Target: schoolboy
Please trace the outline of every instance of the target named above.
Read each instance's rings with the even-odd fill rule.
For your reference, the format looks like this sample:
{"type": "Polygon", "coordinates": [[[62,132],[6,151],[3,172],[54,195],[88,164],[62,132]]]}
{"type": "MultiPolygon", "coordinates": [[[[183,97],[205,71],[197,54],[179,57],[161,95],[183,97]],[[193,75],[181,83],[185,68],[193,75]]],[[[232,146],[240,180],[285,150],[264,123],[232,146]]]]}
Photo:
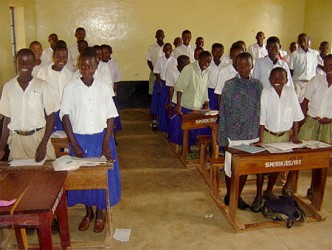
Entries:
{"type": "MultiPolygon", "coordinates": [[[[82,77],[71,82],[65,88],[61,105],[60,116],[62,119],[70,144],[70,154],[77,157],[99,157],[103,155],[109,160],[113,159],[113,169],[108,171],[108,176],[111,206],[117,204],[120,199],[121,187],[118,162],[116,156],[115,142],[112,133],[114,119],[118,114],[111,95],[110,86],[93,79],[94,74],[97,67],[96,54],[94,48],[87,48],[80,56],[80,70],[82,77]]],[[[92,206],[97,206],[94,228],[94,232],[99,233],[103,231],[105,223],[105,216],[102,210],[106,208],[105,193],[101,190],[83,190],[78,191],[68,191],[68,205],[71,206],[81,203],[86,205],[86,214],[79,226],[79,231],[84,231],[88,229],[90,222],[94,217],[92,206]]]]}
{"type": "Polygon", "coordinates": [[[221,69],[221,68],[225,66],[221,61],[224,52],[224,48],[222,44],[218,43],[214,43],[212,46],[211,53],[213,57],[213,59],[209,67],[210,72],[210,77],[208,83],[208,91],[209,103],[210,109],[215,110],[218,108],[218,98],[216,94],[214,93],[215,91],[216,86],[217,82],[217,77],[218,73],[221,69]]]}
{"type": "MultiPolygon", "coordinates": [[[[331,144],[332,144],[332,53],[324,57],[324,66],[325,74],[316,76],[306,85],[305,90],[304,99],[302,105],[302,109],[305,116],[306,117],[303,125],[301,126],[298,137],[301,140],[316,140],[331,144]]],[[[290,195],[291,191],[290,184],[294,181],[295,175],[295,171],[290,171],[286,183],[282,192],[286,195],[290,195]]],[[[310,198],[313,192],[313,183],[315,170],[313,170],[311,186],[308,191],[307,195],[310,198]]]]}
{"type": "Polygon", "coordinates": [[[64,89],[67,84],[72,80],[73,74],[66,66],[68,59],[68,48],[61,46],[56,46],[54,50],[53,63],[48,66],[43,68],[38,72],[37,77],[47,82],[49,87],[54,93],[56,96],[59,108],[55,114],[55,120],[53,129],[54,131],[59,130],[64,130],[59,115],[60,106],[64,89]]]}
{"type": "Polygon", "coordinates": [[[37,41],[30,42],[29,49],[33,52],[35,60],[34,63],[35,65],[32,74],[34,76],[36,76],[38,71],[42,68],[42,67],[47,66],[42,63],[41,58],[43,51],[41,43],[37,41]]]}
{"type": "Polygon", "coordinates": [[[323,61],[326,55],[327,56],[329,54],[330,50],[330,44],[326,41],[324,41],[320,43],[319,49],[320,53],[318,57],[318,61],[317,72],[315,73],[320,74],[325,74],[324,71],[323,61]]]}
{"type": "Polygon", "coordinates": [[[265,36],[263,32],[261,31],[259,31],[256,35],[256,37],[255,37],[257,41],[256,43],[251,45],[248,47],[248,51],[252,56],[254,61],[260,58],[264,57],[268,54],[266,49],[266,45],[264,42],[265,36]]]}
{"type": "Polygon", "coordinates": [[[217,95],[217,100],[218,108],[219,110],[220,98],[223,89],[225,85],[225,82],[231,79],[237,75],[238,73],[236,70],[236,60],[237,56],[243,52],[244,52],[243,48],[240,44],[236,43],[233,43],[230,50],[230,57],[231,63],[227,66],[221,69],[220,70],[217,75],[217,82],[214,93],[217,95]]]}
{"type": "Polygon", "coordinates": [[[204,51],[204,38],[202,37],[197,37],[195,42],[196,48],[202,48],[204,51]]]}
{"type": "Polygon", "coordinates": [[[279,54],[280,46],[280,42],[279,38],[272,36],[274,37],[269,37],[267,40],[266,48],[268,52],[268,56],[256,60],[255,65],[253,71],[253,77],[256,79],[260,80],[263,85],[264,88],[270,88],[272,87],[269,81],[270,73],[273,68],[280,67],[285,69],[287,73],[287,78],[285,79],[288,79],[287,86],[292,86],[290,87],[294,88],[292,78],[289,69],[288,65],[285,61],[280,59],[279,54]]]}
{"type": "Polygon", "coordinates": [[[313,50],[309,48],[309,39],[307,34],[303,33],[298,36],[298,43],[300,48],[292,53],[290,57],[289,67],[293,78],[294,84],[295,89],[300,103],[304,100],[304,92],[305,86],[316,74],[316,69],[318,64],[317,55],[313,50]]]}
{"type": "Polygon", "coordinates": [[[177,62],[175,58],[170,56],[173,50],[170,43],[166,43],[163,48],[164,56],[158,57],[153,71],[156,77],[151,103],[151,113],[153,116],[152,126],[152,130],[157,130],[157,126],[161,132],[168,133],[168,128],[169,124],[168,113],[166,109],[166,106],[168,102],[168,90],[165,85],[166,77],[166,71],[168,67],[173,68],[176,66],[177,62]]]}
{"type": "Polygon", "coordinates": [[[73,72],[74,72],[78,69],[77,65],[77,61],[80,53],[79,50],[78,46],[78,42],[82,40],[85,40],[86,36],[86,32],[84,28],[82,27],[78,27],[75,31],[76,43],[73,44],[68,47],[68,68],[73,72]]]}
{"type": "MultiPolygon", "coordinates": [[[[304,119],[302,111],[293,88],[287,85],[287,78],[289,76],[286,70],[282,67],[276,67],[271,70],[269,81],[272,88],[263,88],[261,99],[260,124],[260,142],[265,144],[269,143],[286,142],[290,141],[289,133],[292,129],[292,133],[291,142],[298,143],[300,142],[297,137],[298,131],[298,122],[304,119]]],[[[262,191],[264,179],[264,174],[259,174],[257,177],[257,194],[251,206],[252,211],[256,212],[260,211],[263,199],[262,191]]],[[[272,191],[279,173],[269,173],[268,182],[266,190],[264,193],[264,198],[272,200],[277,198],[272,191]]]]}
{"type": "MultiPolygon", "coordinates": [[[[171,120],[170,125],[169,141],[178,145],[182,145],[182,139],[183,135],[181,127],[182,121],[180,114],[185,114],[202,109],[209,109],[209,102],[207,90],[207,85],[209,77],[209,73],[208,68],[211,62],[212,58],[211,52],[206,51],[200,52],[199,60],[192,63],[183,68],[179,77],[176,82],[174,86],[174,90],[173,101],[176,105],[174,109],[175,115],[171,120]]],[[[190,144],[197,142],[196,136],[198,132],[197,130],[190,130],[190,144]]]]}
{"type": "Polygon", "coordinates": [[[41,60],[44,65],[48,65],[53,62],[53,55],[55,47],[56,46],[58,41],[58,37],[57,34],[53,33],[51,33],[48,37],[48,41],[50,45],[50,47],[46,49],[44,49],[41,58],[41,60]]]}
{"type": "Polygon", "coordinates": [[[199,59],[199,55],[203,50],[204,52],[204,49],[200,47],[196,47],[194,50],[194,57],[195,61],[198,61],[199,59]]]}
{"type": "Polygon", "coordinates": [[[54,113],[59,107],[56,102],[52,92],[47,87],[47,82],[32,76],[32,72],[34,65],[34,55],[30,49],[21,49],[16,55],[17,63],[18,75],[4,85],[0,102],[0,114],[4,116],[3,129],[0,144],[0,157],[2,159],[7,142],[10,150],[9,160],[16,159],[35,159],[38,163],[44,159],[51,160],[55,159],[55,152],[50,140],[50,136],[52,132],[54,120],[54,113]]]}
{"type": "MultiPolygon", "coordinates": [[[[253,66],[253,60],[250,53],[244,52],[237,57],[235,63],[238,74],[237,76],[227,81],[221,95],[219,117],[218,140],[220,146],[224,147],[225,151],[225,178],[227,190],[224,200],[225,204],[229,204],[231,169],[231,155],[227,150],[229,146],[244,144],[250,144],[259,141],[259,126],[260,102],[261,92],[263,88],[261,83],[257,80],[249,76],[253,66]]],[[[249,205],[246,204],[241,197],[241,193],[246,181],[247,176],[240,176],[238,208],[243,209],[249,208],[249,205]]]]}
{"type": "Polygon", "coordinates": [[[175,49],[175,47],[178,47],[182,45],[182,39],[180,37],[176,37],[174,40],[173,44],[175,49]]]}
{"type": "Polygon", "coordinates": [[[154,84],[155,80],[155,76],[153,73],[154,66],[158,57],[162,55],[162,51],[164,43],[164,36],[165,38],[164,31],[160,29],[155,32],[156,43],[153,44],[149,46],[145,57],[147,61],[147,64],[150,70],[149,83],[149,94],[152,95],[153,91],[154,84]]]}
{"type": "Polygon", "coordinates": [[[290,56],[292,52],[296,51],[298,49],[298,45],[297,42],[291,42],[289,48],[290,53],[283,57],[283,61],[284,59],[288,64],[289,65],[290,56]]]}
{"type": "Polygon", "coordinates": [[[182,45],[174,49],[173,55],[177,60],[177,57],[181,55],[185,55],[189,57],[192,63],[193,62],[195,61],[194,54],[194,49],[190,46],[191,36],[191,32],[188,30],[184,30],[182,33],[182,45]]]}

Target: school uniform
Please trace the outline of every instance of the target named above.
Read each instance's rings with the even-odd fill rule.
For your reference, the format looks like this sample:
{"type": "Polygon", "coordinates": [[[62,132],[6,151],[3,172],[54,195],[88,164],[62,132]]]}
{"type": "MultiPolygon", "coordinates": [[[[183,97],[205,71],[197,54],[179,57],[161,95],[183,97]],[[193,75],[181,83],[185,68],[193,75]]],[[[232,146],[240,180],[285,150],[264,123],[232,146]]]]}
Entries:
{"type": "MultiPolygon", "coordinates": [[[[109,86],[97,80],[94,81],[90,87],[86,86],[81,79],[76,79],[69,83],[64,90],[63,98],[60,113],[61,120],[64,115],[68,115],[74,135],[78,143],[84,152],[84,157],[99,157],[102,153],[102,147],[104,134],[107,127],[107,119],[114,118],[118,115],[109,86]]],[[[68,191],[68,205],[71,206],[81,203],[90,206],[96,206],[100,209],[105,209],[106,205],[105,194],[104,190],[83,190],[78,191],[68,191]]],[[[121,193],[121,188],[119,167],[113,135],[110,141],[110,145],[112,157],[115,161],[113,165],[113,169],[108,171],[108,181],[111,207],[119,202],[121,193]]],[[[72,146],[70,144],[70,154],[74,155],[72,146]]]]}
{"type": "Polygon", "coordinates": [[[265,125],[264,138],[264,143],[282,142],[289,141],[289,131],[293,126],[293,122],[298,122],[304,119],[304,116],[299,103],[296,95],[293,88],[288,86],[284,86],[282,90],[280,97],[273,87],[269,88],[264,88],[262,92],[261,100],[260,125],[265,125]]]}
{"type": "Polygon", "coordinates": [[[305,52],[300,46],[300,48],[292,53],[290,57],[289,68],[294,71],[293,74],[293,79],[296,92],[300,103],[303,101],[304,96],[305,86],[316,74],[316,70],[318,63],[317,58],[317,54],[311,49],[309,47],[307,52],[305,52]]]}
{"type": "Polygon", "coordinates": [[[233,64],[229,64],[228,66],[221,69],[218,73],[217,78],[217,82],[214,94],[222,95],[221,94],[226,82],[227,81],[235,77],[237,74],[238,73],[234,67],[233,64]]]}
{"type": "Polygon", "coordinates": [[[266,57],[258,59],[255,64],[253,70],[253,78],[260,80],[263,85],[264,88],[270,88],[272,87],[269,81],[270,74],[273,68],[280,67],[285,69],[287,73],[287,76],[288,80],[286,86],[290,86],[290,87],[294,88],[294,86],[291,74],[289,68],[287,64],[284,60],[278,59],[276,63],[274,64],[270,57],[266,56],[266,57]]]}
{"type": "Polygon", "coordinates": [[[52,48],[50,47],[48,48],[43,50],[41,57],[42,64],[46,66],[52,63],[53,61],[53,56],[54,52],[52,48]]]}
{"type": "MultiPolygon", "coordinates": [[[[320,65],[324,66],[324,61],[322,57],[321,57],[319,53],[317,56],[317,61],[318,65],[320,65]]],[[[326,74],[324,70],[318,67],[316,69],[316,75],[322,75],[326,74]]]]}
{"type": "Polygon", "coordinates": [[[218,99],[216,93],[215,95],[215,90],[217,83],[217,77],[220,70],[223,66],[224,65],[220,62],[219,66],[218,64],[217,66],[213,60],[212,59],[210,66],[209,65],[210,77],[208,83],[208,89],[209,105],[211,110],[217,110],[218,106],[218,99]]]}
{"type": "Polygon", "coordinates": [[[189,57],[191,63],[195,61],[194,54],[195,49],[190,46],[190,45],[187,46],[183,44],[182,45],[175,48],[174,47],[173,53],[173,57],[177,59],[180,55],[185,55],[189,57]]]}
{"type": "MultiPolygon", "coordinates": [[[[45,117],[45,112],[47,116],[59,109],[59,106],[52,92],[50,92],[45,81],[34,77],[29,83],[28,87],[23,91],[17,80],[17,76],[4,85],[0,102],[0,114],[10,118],[11,120],[8,126],[10,133],[8,140],[8,143],[10,151],[9,160],[14,159],[34,159],[36,151],[44,135],[46,122],[45,117]]],[[[55,159],[55,151],[49,139],[47,146],[46,159],[48,160],[55,159]]]]}
{"type": "MultiPolygon", "coordinates": [[[[158,43],[154,43],[148,47],[145,58],[152,63],[153,67],[154,67],[158,57],[163,55],[163,46],[159,46],[159,44],[158,43]]],[[[155,78],[155,74],[154,76],[153,71],[150,71],[149,82],[149,94],[152,95],[153,91],[154,84],[155,78]]]]}
{"type": "Polygon", "coordinates": [[[38,73],[42,68],[47,67],[45,65],[41,64],[37,65],[36,64],[33,68],[31,75],[34,77],[37,77],[38,73]]]}
{"type": "Polygon", "coordinates": [[[328,143],[332,143],[332,124],[321,124],[317,121],[317,117],[323,118],[327,118],[332,119],[332,86],[328,87],[328,83],[325,75],[318,75],[311,80],[306,86],[305,93],[304,97],[310,101],[305,122],[301,128],[299,132],[299,139],[304,140],[319,140],[328,143]]]}
{"type": "MultiPolygon", "coordinates": [[[[197,61],[196,61],[184,67],[178,79],[175,84],[174,89],[173,102],[176,103],[176,98],[177,92],[182,92],[181,105],[181,112],[186,113],[192,112],[194,110],[200,110],[205,102],[209,102],[208,95],[207,86],[210,72],[207,70],[202,71],[199,66],[197,61]]],[[[181,129],[182,119],[180,116],[176,115],[171,119],[169,133],[169,141],[177,144],[182,145],[182,140],[183,134],[181,129]]],[[[208,133],[206,129],[200,130],[189,130],[190,144],[197,142],[196,136],[199,134],[206,134],[208,133]]]]}
{"type": "Polygon", "coordinates": [[[260,58],[267,56],[268,54],[266,47],[266,46],[265,42],[262,46],[260,46],[256,43],[254,44],[253,44],[248,47],[248,51],[252,56],[254,61],[260,58]]]}
{"type": "MultiPolygon", "coordinates": [[[[253,143],[259,140],[259,130],[260,104],[261,92],[263,87],[259,80],[253,78],[243,79],[238,75],[237,76],[227,81],[221,95],[221,99],[219,115],[218,138],[219,145],[223,147],[236,145],[253,143]]],[[[227,176],[231,177],[231,154],[226,151],[225,158],[225,172],[227,176]]]]}
{"type": "Polygon", "coordinates": [[[78,49],[77,42],[76,43],[69,46],[68,49],[68,60],[67,65],[68,69],[69,69],[73,72],[77,71],[78,67],[77,65],[78,61],[79,53],[78,49]]]}

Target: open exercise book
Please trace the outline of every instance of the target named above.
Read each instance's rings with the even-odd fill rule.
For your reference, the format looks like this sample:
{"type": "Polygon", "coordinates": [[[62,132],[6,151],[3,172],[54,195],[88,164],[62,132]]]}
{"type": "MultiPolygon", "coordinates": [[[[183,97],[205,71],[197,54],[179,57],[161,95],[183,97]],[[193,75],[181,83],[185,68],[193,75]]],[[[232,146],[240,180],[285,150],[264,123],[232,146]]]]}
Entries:
{"type": "Polygon", "coordinates": [[[312,140],[308,141],[302,141],[302,143],[296,144],[292,142],[273,143],[267,144],[263,144],[262,147],[263,147],[271,153],[279,153],[292,152],[294,148],[305,148],[314,149],[330,147],[332,145],[323,142],[312,140]]]}
{"type": "Polygon", "coordinates": [[[230,148],[236,149],[242,151],[247,152],[252,154],[257,153],[264,151],[265,151],[265,148],[255,146],[251,145],[247,145],[241,144],[242,145],[234,146],[230,146],[230,148]]]}
{"type": "Polygon", "coordinates": [[[106,158],[104,156],[100,157],[81,158],[69,156],[70,155],[66,155],[59,158],[52,162],[53,167],[55,171],[75,170],[78,169],[83,166],[96,166],[102,164],[111,164],[111,162],[108,162],[106,158]]]}

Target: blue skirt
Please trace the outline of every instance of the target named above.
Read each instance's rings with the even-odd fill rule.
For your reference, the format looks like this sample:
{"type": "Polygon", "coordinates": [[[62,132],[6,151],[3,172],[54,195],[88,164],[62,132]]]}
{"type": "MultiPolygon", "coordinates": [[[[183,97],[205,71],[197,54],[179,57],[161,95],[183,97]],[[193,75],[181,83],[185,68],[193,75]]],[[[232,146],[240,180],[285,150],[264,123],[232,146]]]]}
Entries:
{"type": "MultiPolygon", "coordinates": [[[[171,119],[169,127],[168,137],[170,142],[180,145],[182,145],[183,141],[182,120],[181,116],[174,114],[171,119]]],[[[189,132],[189,145],[193,145],[197,143],[198,141],[196,137],[199,135],[211,135],[211,129],[207,128],[204,128],[200,129],[190,129],[189,132]]],[[[181,106],[181,111],[183,114],[187,114],[191,112],[192,112],[192,110],[182,107],[181,106]]]]}
{"type": "Polygon", "coordinates": [[[59,109],[56,113],[55,111],[55,119],[53,129],[53,131],[58,131],[56,130],[64,131],[63,125],[59,115],[60,110],[59,109]]]}
{"type": "Polygon", "coordinates": [[[209,102],[209,106],[211,110],[218,110],[218,98],[216,94],[214,93],[215,89],[211,88],[208,88],[208,94],[209,102]]]}
{"type": "Polygon", "coordinates": [[[119,116],[114,119],[114,126],[115,124],[114,132],[122,130],[122,126],[120,116],[119,109],[119,105],[117,96],[114,96],[113,99],[114,102],[116,107],[119,114],[119,116]]]}
{"type": "Polygon", "coordinates": [[[151,114],[154,115],[158,115],[159,106],[160,100],[160,96],[162,87],[160,85],[157,79],[156,79],[154,83],[153,94],[152,92],[151,107],[151,114]]]}
{"type": "Polygon", "coordinates": [[[166,109],[166,105],[168,102],[169,92],[168,94],[168,89],[165,84],[165,81],[162,81],[162,85],[159,102],[158,117],[158,126],[160,131],[163,132],[168,133],[169,127],[170,119],[168,116],[168,110],[166,109]]]}
{"type": "MultiPolygon", "coordinates": [[[[77,190],[69,191],[67,196],[68,200],[68,206],[73,206],[77,204],[84,204],[90,206],[97,206],[98,209],[106,209],[105,190],[77,190]]],[[[119,166],[114,138],[113,135],[110,140],[111,156],[114,161],[112,170],[108,170],[108,184],[110,204],[112,206],[116,205],[120,201],[121,193],[121,180],[119,166]]],[[[84,152],[85,157],[97,157],[101,156],[102,152],[102,143],[105,131],[97,134],[90,135],[86,135],[74,134],[76,139],[78,143],[81,147],[84,152]]],[[[70,144],[70,155],[74,156],[73,147],[70,144]]]]}

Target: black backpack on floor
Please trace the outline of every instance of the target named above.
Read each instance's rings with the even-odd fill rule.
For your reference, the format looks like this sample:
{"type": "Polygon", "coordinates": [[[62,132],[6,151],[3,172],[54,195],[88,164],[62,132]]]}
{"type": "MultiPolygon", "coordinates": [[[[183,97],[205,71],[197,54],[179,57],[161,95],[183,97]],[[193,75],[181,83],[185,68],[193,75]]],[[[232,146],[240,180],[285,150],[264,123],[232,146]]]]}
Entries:
{"type": "Polygon", "coordinates": [[[293,197],[290,197],[280,196],[279,199],[273,200],[266,200],[262,210],[261,210],[264,216],[273,220],[277,220],[286,221],[286,224],[287,228],[291,228],[294,224],[295,223],[304,223],[306,219],[306,216],[304,212],[300,207],[293,197]]]}

